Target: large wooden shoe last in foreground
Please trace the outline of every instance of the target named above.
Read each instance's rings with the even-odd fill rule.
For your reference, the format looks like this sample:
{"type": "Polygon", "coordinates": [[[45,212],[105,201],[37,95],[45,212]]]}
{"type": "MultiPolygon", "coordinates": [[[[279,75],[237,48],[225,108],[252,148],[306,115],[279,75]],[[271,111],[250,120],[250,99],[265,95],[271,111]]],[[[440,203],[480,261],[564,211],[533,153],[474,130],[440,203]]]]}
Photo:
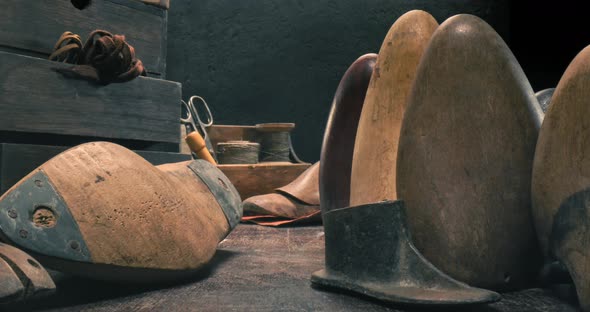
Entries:
{"type": "Polygon", "coordinates": [[[570,64],[556,87],[544,119],[537,144],[532,177],[532,193],[533,213],[538,237],[545,255],[550,261],[559,260],[567,269],[574,282],[581,307],[585,311],[590,311],[590,157],[590,112],[590,47],[586,47],[570,64]]]}
{"type": "Polygon", "coordinates": [[[535,277],[540,265],[540,257],[532,222],[530,195],[531,175],[536,141],[542,118],[542,112],[532,89],[518,62],[500,36],[484,21],[472,15],[457,15],[446,20],[435,32],[419,66],[414,86],[408,102],[401,131],[397,167],[397,195],[406,202],[409,226],[414,236],[415,245],[429,261],[452,277],[474,286],[498,289],[511,289],[523,287],[535,277]]]}
{"type": "Polygon", "coordinates": [[[200,268],[213,257],[218,243],[238,224],[242,214],[240,198],[232,184],[216,167],[202,160],[191,161],[154,166],[130,150],[115,144],[104,142],[95,142],[74,147],[51,159],[24,178],[0,198],[0,226],[3,238],[35,255],[46,266],[62,271],[101,279],[142,282],[178,279],[200,268]]]}

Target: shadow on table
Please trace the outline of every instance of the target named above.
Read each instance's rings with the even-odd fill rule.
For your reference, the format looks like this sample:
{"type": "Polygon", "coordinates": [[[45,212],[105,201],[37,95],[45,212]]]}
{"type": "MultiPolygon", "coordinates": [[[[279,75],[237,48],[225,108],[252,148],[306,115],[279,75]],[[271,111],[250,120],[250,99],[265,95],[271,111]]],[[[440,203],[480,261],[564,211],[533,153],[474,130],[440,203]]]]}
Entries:
{"type": "Polygon", "coordinates": [[[402,304],[387,303],[376,299],[372,297],[362,295],[354,292],[341,289],[323,286],[312,285],[312,288],[321,291],[325,291],[342,294],[349,296],[358,298],[392,310],[390,311],[419,312],[469,312],[473,311],[482,312],[510,312],[514,311],[525,312],[579,312],[575,290],[572,285],[555,285],[550,289],[532,288],[514,292],[502,293],[502,300],[492,304],[453,306],[421,306],[402,304]]]}
{"type": "Polygon", "coordinates": [[[187,277],[172,282],[145,284],[135,284],[131,283],[127,284],[94,280],[66,274],[54,271],[49,271],[56,284],[57,288],[56,292],[46,297],[18,303],[0,305],[0,311],[28,311],[72,306],[91,303],[99,301],[131,296],[146,292],[155,291],[167,288],[179,287],[189,283],[193,283],[205,280],[214,274],[218,266],[237,255],[238,252],[223,250],[218,250],[210,262],[203,268],[193,273],[187,275],[187,277]]]}

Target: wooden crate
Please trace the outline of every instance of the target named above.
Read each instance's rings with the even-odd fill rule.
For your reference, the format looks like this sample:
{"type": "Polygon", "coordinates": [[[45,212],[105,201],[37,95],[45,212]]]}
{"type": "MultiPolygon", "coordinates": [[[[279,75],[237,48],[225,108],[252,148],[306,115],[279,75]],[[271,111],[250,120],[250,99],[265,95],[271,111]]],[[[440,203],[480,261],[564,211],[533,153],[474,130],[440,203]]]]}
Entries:
{"type": "MultiPolygon", "coordinates": [[[[4,193],[8,189],[33,170],[51,158],[69,148],[70,147],[40,145],[18,144],[0,143],[0,194],[4,193]]],[[[190,155],[176,153],[152,151],[134,151],[154,165],[184,161],[192,159],[190,155]]]]}
{"type": "Polygon", "coordinates": [[[139,1],[129,0],[104,0],[94,1],[85,9],[79,10],[74,7],[69,0],[36,0],[32,1],[14,0],[3,0],[2,7],[0,11],[0,48],[6,51],[45,57],[49,56],[57,40],[63,32],[68,31],[81,35],[84,41],[90,32],[96,29],[103,29],[115,34],[124,34],[127,40],[135,49],[137,57],[142,60],[149,74],[155,77],[164,78],[166,70],[167,32],[167,10],[161,7],[153,5],[147,5],[139,1]]]}
{"type": "MultiPolygon", "coordinates": [[[[286,185],[291,182],[312,165],[309,163],[269,162],[263,162],[256,164],[221,164],[217,166],[228,178],[235,186],[243,200],[252,196],[260,195],[274,192],[275,189],[286,185]]],[[[260,138],[255,126],[231,125],[213,125],[206,129],[215,150],[217,143],[233,140],[243,140],[255,142],[259,142],[260,138]]]]}
{"type": "MultiPolygon", "coordinates": [[[[54,70],[73,66],[71,65],[4,52],[0,52],[0,138],[3,133],[13,134],[47,134],[67,136],[88,137],[86,141],[99,140],[144,142],[144,145],[161,145],[160,151],[178,152],[181,91],[181,84],[174,82],[146,77],[139,77],[127,83],[113,83],[106,86],[94,84],[87,81],[67,78],[54,70]]],[[[30,140],[15,142],[10,143],[48,144],[43,142],[30,140]]],[[[131,148],[137,147],[123,144],[131,148]]],[[[56,145],[69,145],[61,143],[56,145]]]]}

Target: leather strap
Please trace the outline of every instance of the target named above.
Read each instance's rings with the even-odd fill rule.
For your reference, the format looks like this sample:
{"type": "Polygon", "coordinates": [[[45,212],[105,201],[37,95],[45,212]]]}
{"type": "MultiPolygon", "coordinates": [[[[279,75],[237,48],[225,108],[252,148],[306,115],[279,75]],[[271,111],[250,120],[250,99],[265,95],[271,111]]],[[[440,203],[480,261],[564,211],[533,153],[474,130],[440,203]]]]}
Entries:
{"type": "Polygon", "coordinates": [[[124,82],[129,81],[141,75],[146,77],[146,71],[141,60],[136,58],[134,48],[126,42],[124,35],[114,35],[104,30],[94,30],[82,47],[80,36],[69,32],[64,32],[58,40],[49,59],[78,65],[70,69],[61,69],[57,71],[67,74],[73,74],[79,78],[96,81],[105,84],[113,82],[124,82]]]}

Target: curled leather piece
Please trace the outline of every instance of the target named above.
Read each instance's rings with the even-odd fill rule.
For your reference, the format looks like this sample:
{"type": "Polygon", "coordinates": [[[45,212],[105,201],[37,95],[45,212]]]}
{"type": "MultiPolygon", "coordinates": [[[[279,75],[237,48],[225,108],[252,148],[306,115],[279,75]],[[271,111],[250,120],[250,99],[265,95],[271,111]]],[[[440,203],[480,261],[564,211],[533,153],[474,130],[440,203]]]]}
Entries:
{"type": "Polygon", "coordinates": [[[12,246],[6,244],[0,243],[0,303],[5,303],[22,300],[34,297],[46,295],[54,291],[55,285],[48,273],[40,263],[24,252],[12,246]]]}
{"type": "Polygon", "coordinates": [[[244,212],[247,216],[242,219],[262,225],[276,226],[285,224],[317,222],[321,220],[320,210],[319,187],[319,180],[318,176],[320,167],[320,163],[318,162],[306,170],[292,182],[275,190],[276,193],[254,196],[244,200],[243,205],[244,212]]]}
{"type": "Polygon", "coordinates": [[[240,197],[228,178],[213,165],[203,160],[198,160],[154,166],[138,155],[120,145],[104,142],[95,142],[77,146],[58,155],[40,166],[0,197],[0,226],[3,236],[14,244],[29,251],[48,267],[61,271],[100,279],[131,282],[153,282],[185,278],[205,265],[214,255],[217,245],[239,222],[242,214],[240,197]]]}
{"type": "Polygon", "coordinates": [[[70,32],[65,32],[56,43],[54,50],[49,59],[70,63],[79,64],[71,68],[63,69],[57,69],[57,71],[67,76],[71,76],[89,80],[104,84],[115,82],[124,82],[129,81],[139,76],[147,76],[146,71],[141,60],[136,58],[134,48],[126,42],[124,35],[114,35],[104,30],[94,30],[89,36],[83,47],[81,45],[81,37],[70,32]]]}

